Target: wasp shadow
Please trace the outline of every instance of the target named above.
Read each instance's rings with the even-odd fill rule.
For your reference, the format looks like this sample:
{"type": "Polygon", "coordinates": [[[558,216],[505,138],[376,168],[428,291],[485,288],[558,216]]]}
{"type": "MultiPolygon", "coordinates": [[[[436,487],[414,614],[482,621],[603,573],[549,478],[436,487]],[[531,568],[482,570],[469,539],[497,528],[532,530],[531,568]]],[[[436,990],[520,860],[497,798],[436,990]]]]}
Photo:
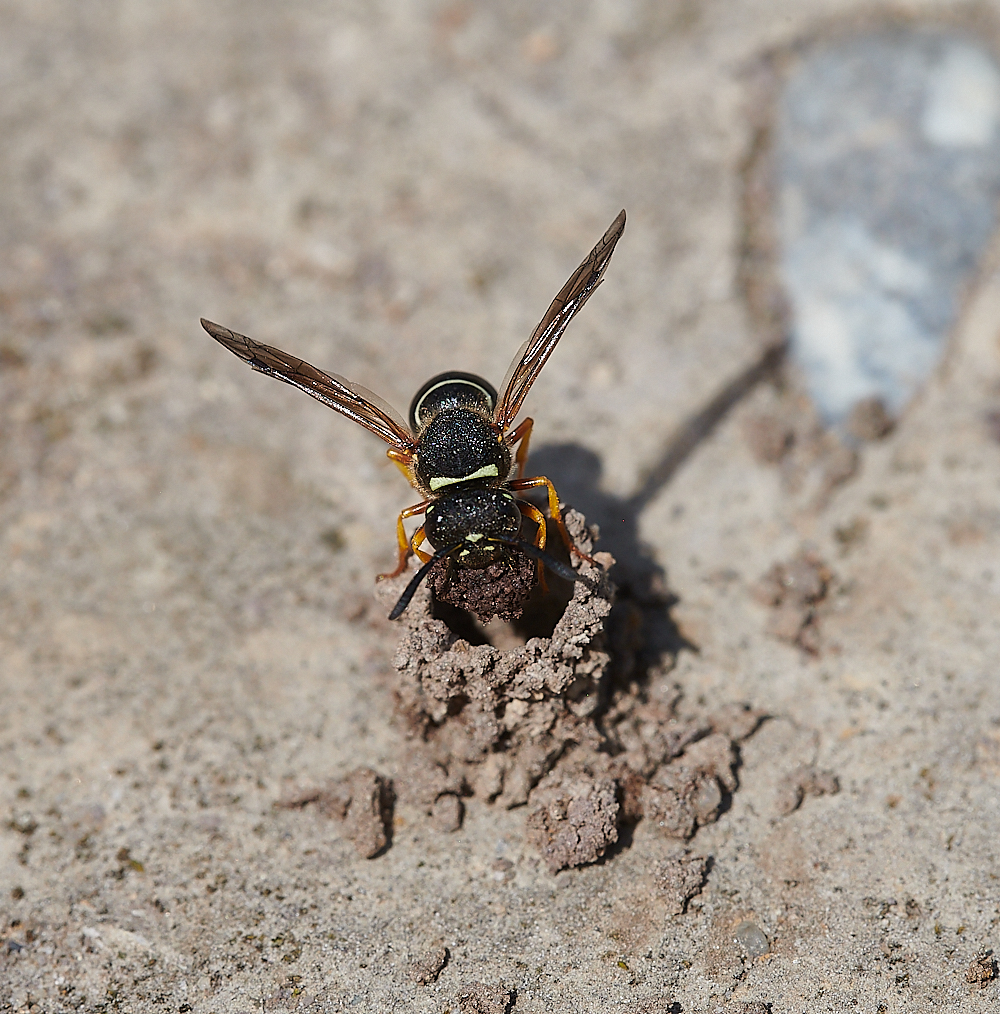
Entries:
{"type": "Polygon", "coordinates": [[[684,648],[697,649],[684,639],[670,615],[670,609],[678,600],[669,590],[666,573],[649,546],[640,538],[638,528],[641,515],[628,497],[621,497],[602,488],[603,462],[594,451],[577,443],[547,444],[531,454],[528,467],[530,474],[545,475],[552,481],[563,503],[582,512],[589,524],[599,526],[600,536],[596,549],[612,553],[616,562],[609,575],[616,586],[616,597],[608,622],[609,645],[612,655],[615,684],[644,678],[649,668],[666,655],[675,656],[684,648]]]}
{"type": "Polygon", "coordinates": [[[667,441],[660,456],[645,474],[635,492],[624,497],[601,488],[603,465],[597,453],[577,443],[543,445],[531,454],[527,474],[548,476],[558,490],[561,500],[581,511],[590,523],[600,526],[599,549],[608,551],[617,559],[610,576],[619,589],[609,622],[610,647],[614,661],[615,681],[644,680],[651,666],[657,665],[665,655],[676,656],[681,650],[698,648],[684,638],[669,612],[679,599],[670,591],[666,573],[650,547],[639,537],[640,516],[700,445],[707,439],[734,407],[761,382],[775,376],[785,357],[785,344],[769,346],[753,364],[723,386],[705,405],[686,419],[667,441]]]}

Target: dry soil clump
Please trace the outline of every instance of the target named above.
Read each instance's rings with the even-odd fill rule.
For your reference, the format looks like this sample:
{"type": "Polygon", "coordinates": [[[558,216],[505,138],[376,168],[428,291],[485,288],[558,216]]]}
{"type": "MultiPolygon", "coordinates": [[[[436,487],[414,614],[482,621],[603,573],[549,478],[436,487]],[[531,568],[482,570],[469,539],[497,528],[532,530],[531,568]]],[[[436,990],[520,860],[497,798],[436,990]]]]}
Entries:
{"type": "MultiPolygon", "coordinates": [[[[473,644],[438,617],[434,587],[421,589],[402,618],[405,632],[393,661],[399,676],[397,703],[420,745],[396,787],[400,796],[418,804],[443,830],[456,829],[461,818],[460,796],[472,796],[510,808],[527,805],[527,831],[552,872],[597,861],[618,841],[619,829],[646,817],[671,838],[690,839],[699,825],[714,821],[736,786],[737,742],[753,732],[761,716],[740,705],[696,719],[679,717],[680,692],[663,679],[672,660],[641,681],[613,668],[605,630],[615,594],[603,573],[614,563],[609,554],[597,553],[598,566],[574,558],[573,563],[594,584],[575,583],[571,599],[550,634],[503,649],[488,643],[473,644]]],[[[579,513],[568,511],[566,522],[579,548],[591,554],[595,536],[579,513]]],[[[408,578],[385,583],[379,597],[390,606],[408,578]]]]}
{"type": "Polygon", "coordinates": [[[366,768],[356,768],[341,779],[331,782],[323,788],[310,789],[287,796],[275,804],[281,809],[296,809],[315,802],[324,814],[342,821],[344,837],[351,841],[364,858],[373,858],[382,853],[390,842],[394,796],[391,783],[373,770],[366,768]]]}

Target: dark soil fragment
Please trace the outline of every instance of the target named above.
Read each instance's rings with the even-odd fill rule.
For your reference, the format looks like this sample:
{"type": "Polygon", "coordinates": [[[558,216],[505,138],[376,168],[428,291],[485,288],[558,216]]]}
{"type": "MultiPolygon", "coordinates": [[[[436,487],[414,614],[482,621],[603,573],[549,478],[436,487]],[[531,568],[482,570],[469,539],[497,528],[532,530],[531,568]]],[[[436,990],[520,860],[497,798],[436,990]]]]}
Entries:
{"type": "Polygon", "coordinates": [[[566,868],[590,864],[603,856],[607,847],[618,840],[618,805],[616,781],[606,776],[594,776],[585,771],[572,775],[549,776],[531,793],[531,800],[535,807],[527,818],[528,834],[540,851],[552,874],[566,868]]]}
{"type": "Polygon", "coordinates": [[[678,758],[660,767],[648,782],[642,796],[643,817],[655,823],[667,836],[685,839],[690,838],[699,825],[712,822],[717,818],[726,794],[736,789],[735,767],[736,759],[732,740],[719,732],[695,742],[678,758]]]}
{"type": "Polygon", "coordinates": [[[744,436],[755,459],[762,464],[771,464],[779,462],[791,448],[794,440],[794,429],[773,413],[761,413],[748,418],[744,424],[744,436]]]}
{"type": "Polygon", "coordinates": [[[804,766],[798,768],[783,779],[778,789],[777,808],[780,815],[785,816],[795,811],[801,804],[806,796],[816,796],[837,794],[840,788],[838,779],[833,773],[811,766],[804,766]]]}
{"type": "Polygon", "coordinates": [[[686,911],[689,901],[702,891],[707,875],[710,860],[706,857],[684,853],[659,864],[656,876],[656,884],[660,892],[660,899],[664,904],[668,915],[678,915],[686,911]]]}
{"type": "Polygon", "coordinates": [[[985,419],[986,428],[990,438],[999,443],[1000,443],[1000,411],[991,411],[986,414],[985,419]]]}
{"type": "Polygon", "coordinates": [[[301,809],[310,804],[319,801],[324,793],[323,789],[313,787],[313,788],[298,789],[283,796],[272,805],[279,809],[301,809]]]}
{"type": "Polygon", "coordinates": [[[862,517],[855,517],[847,524],[835,528],[834,535],[837,541],[842,546],[841,555],[846,556],[851,550],[864,542],[868,534],[870,526],[868,520],[862,517]]]}
{"type": "Polygon", "coordinates": [[[513,997],[512,991],[500,986],[490,986],[479,982],[475,982],[465,987],[458,995],[457,1000],[461,1014],[508,1014],[511,1008],[513,997]]]}
{"type": "Polygon", "coordinates": [[[485,624],[495,617],[507,623],[521,616],[528,598],[538,582],[537,564],[522,553],[516,551],[487,567],[477,570],[455,566],[452,560],[439,560],[426,579],[438,600],[468,611],[485,624]]]}
{"type": "Polygon", "coordinates": [[[767,713],[752,708],[744,703],[732,702],[723,706],[710,716],[711,724],[713,731],[721,733],[736,741],[740,741],[747,738],[755,732],[765,717],[767,713]]]}
{"type": "Polygon", "coordinates": [[[984,989],[998,975],[997,963],[993,956],[993,950],[985,949],[979,952],[967,968],[966,975],[966,982],[984,989]]]}
{"type": "Polygon", "coordinates": [[[378,773],[366,768],[355,769],[343,785],[349,789],[350,798],[345,817],[345,834],[364,858],[373,858],[388,845],[392,815],[392,794],[389,784],[378,773]]]}
{"type": "Polygon", "coordinates": [[[824,596],[830,577],[829,571],[815,553],[806,550],[787,563],[776,563],[759,584],[760,596],[774,604],[785,602],[801,605],[806,605],[816,602],[824,596]]]}
{"type": "Polygon", "coordinates": [[[460,825],[463,811],[460,797],[470,792],[462,770],[452,773],[441,763],[424,763],[409,767],[406,779],[400,781],[400,797],[405,802],[418,807],[442,830],[457,830],[460,825]]]}
{"type": "Polygon", "coordinates": [[[822,487],[817,500],[817,509],[826,502],[833,490],[855,476],[859,465],[859,459],[857,451],[840,443],[833,443],[825,455],[822,472],[822,487]]]}
{"type": "Polygon", "coordinates": [[[867,441],[876,441],[887,435],[893,428],[894,422],[881,398],[875,396],[862,399],[855,403],[849,414],[846,425],[849,433],[858,440],[867,441]]]}
{"type": "Polygon", "coordinates": [[[491,871],[493,875],[493,879],[499,882],[510,883],[514,878],[513,870],[514,866],[512,861],[502,858],[497,858],[491,865],[491,871]]]}
{"type": "Polygon", "coordinates": [[[770,635],[798,646],[811,653],[819,653],[819,640],[816,607],[825,598],[832,575],[820,558],[812,551],[804,551],[787,563],[776,563],[754,587],[753,592],[758,601],[775,608],[765,628],[770,635]]]}
{"type": "Polygon", "coordinates": [[[278,801],[275,806],[285,809],[298,809],[315,802],[324,815],[344,821],[344,835],[352,842],[363,857],[373,858],[383,851],[389,842],[394,800],[392,785],[387,779],[368,768],[358,768],[349,773],[345,778],[331,783],[321,789],[305,789],[278,801]]]}
{"type": "Polygon", "coordinates": [[[434,824],[440,831],[453,832],[460,829],[464,812],[463,804],[455,794],[445,793],[438,797],[434,803],[431,816],[434,824]]]}
{"type": "Polygon", "coordinates": [[[679,720],[675,710],[681,696],[678,687],[670,686],[653,699],[641,698],[632,692],[616,696],[602,720],[602,727],[610,750],[621,764],[642,777],[643,782],[647,781],[661,765],[680,755],[690,743],[708,734],[712,727],[709,720],[679,720]]]}
{"type": "Polygon", "coordinates": [[[448,961],[449,951],[445,946],[439,945],[430,949],[411,962],[409,969],[411,979],[419,985],[427,985],[435,982],[448,961]]]}

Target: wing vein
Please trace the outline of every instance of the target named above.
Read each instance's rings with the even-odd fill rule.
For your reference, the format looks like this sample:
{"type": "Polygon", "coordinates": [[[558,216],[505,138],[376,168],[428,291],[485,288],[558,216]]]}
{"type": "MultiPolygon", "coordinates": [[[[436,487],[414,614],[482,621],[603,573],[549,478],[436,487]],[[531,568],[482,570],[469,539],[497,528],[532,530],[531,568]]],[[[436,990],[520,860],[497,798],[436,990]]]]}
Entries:
{"type": "Polygon", "coordinates": [[[202,326],[217,341],[257,371],[295,387],[362,426],[392,446],[405,451],[412,451],[416,444],[415,438],[395,411],[370,391],[335,374],[328,374],[306,362],[280,350],[263,344],[202,318],[202,326]]]}

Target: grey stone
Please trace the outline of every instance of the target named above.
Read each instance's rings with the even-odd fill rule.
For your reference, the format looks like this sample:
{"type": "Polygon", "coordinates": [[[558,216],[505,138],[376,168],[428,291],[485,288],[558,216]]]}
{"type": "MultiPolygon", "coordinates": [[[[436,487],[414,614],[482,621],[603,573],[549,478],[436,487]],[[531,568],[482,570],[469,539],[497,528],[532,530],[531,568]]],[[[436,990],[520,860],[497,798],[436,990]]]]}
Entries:
{"type": "Polygon", "coordinates": [[[817,46],[807,51],[790,73],[779,112],[778,155],[783,278],[792,313],[792,350],[820,413],[828,424],[844,424],[857,401],[879,398],[891,417],[897,415],[937,364],[967,284],[995,227],[1000,184],[1000,71],[987,53],[967,40],[939,33],[898,29],[817,46]]]}

